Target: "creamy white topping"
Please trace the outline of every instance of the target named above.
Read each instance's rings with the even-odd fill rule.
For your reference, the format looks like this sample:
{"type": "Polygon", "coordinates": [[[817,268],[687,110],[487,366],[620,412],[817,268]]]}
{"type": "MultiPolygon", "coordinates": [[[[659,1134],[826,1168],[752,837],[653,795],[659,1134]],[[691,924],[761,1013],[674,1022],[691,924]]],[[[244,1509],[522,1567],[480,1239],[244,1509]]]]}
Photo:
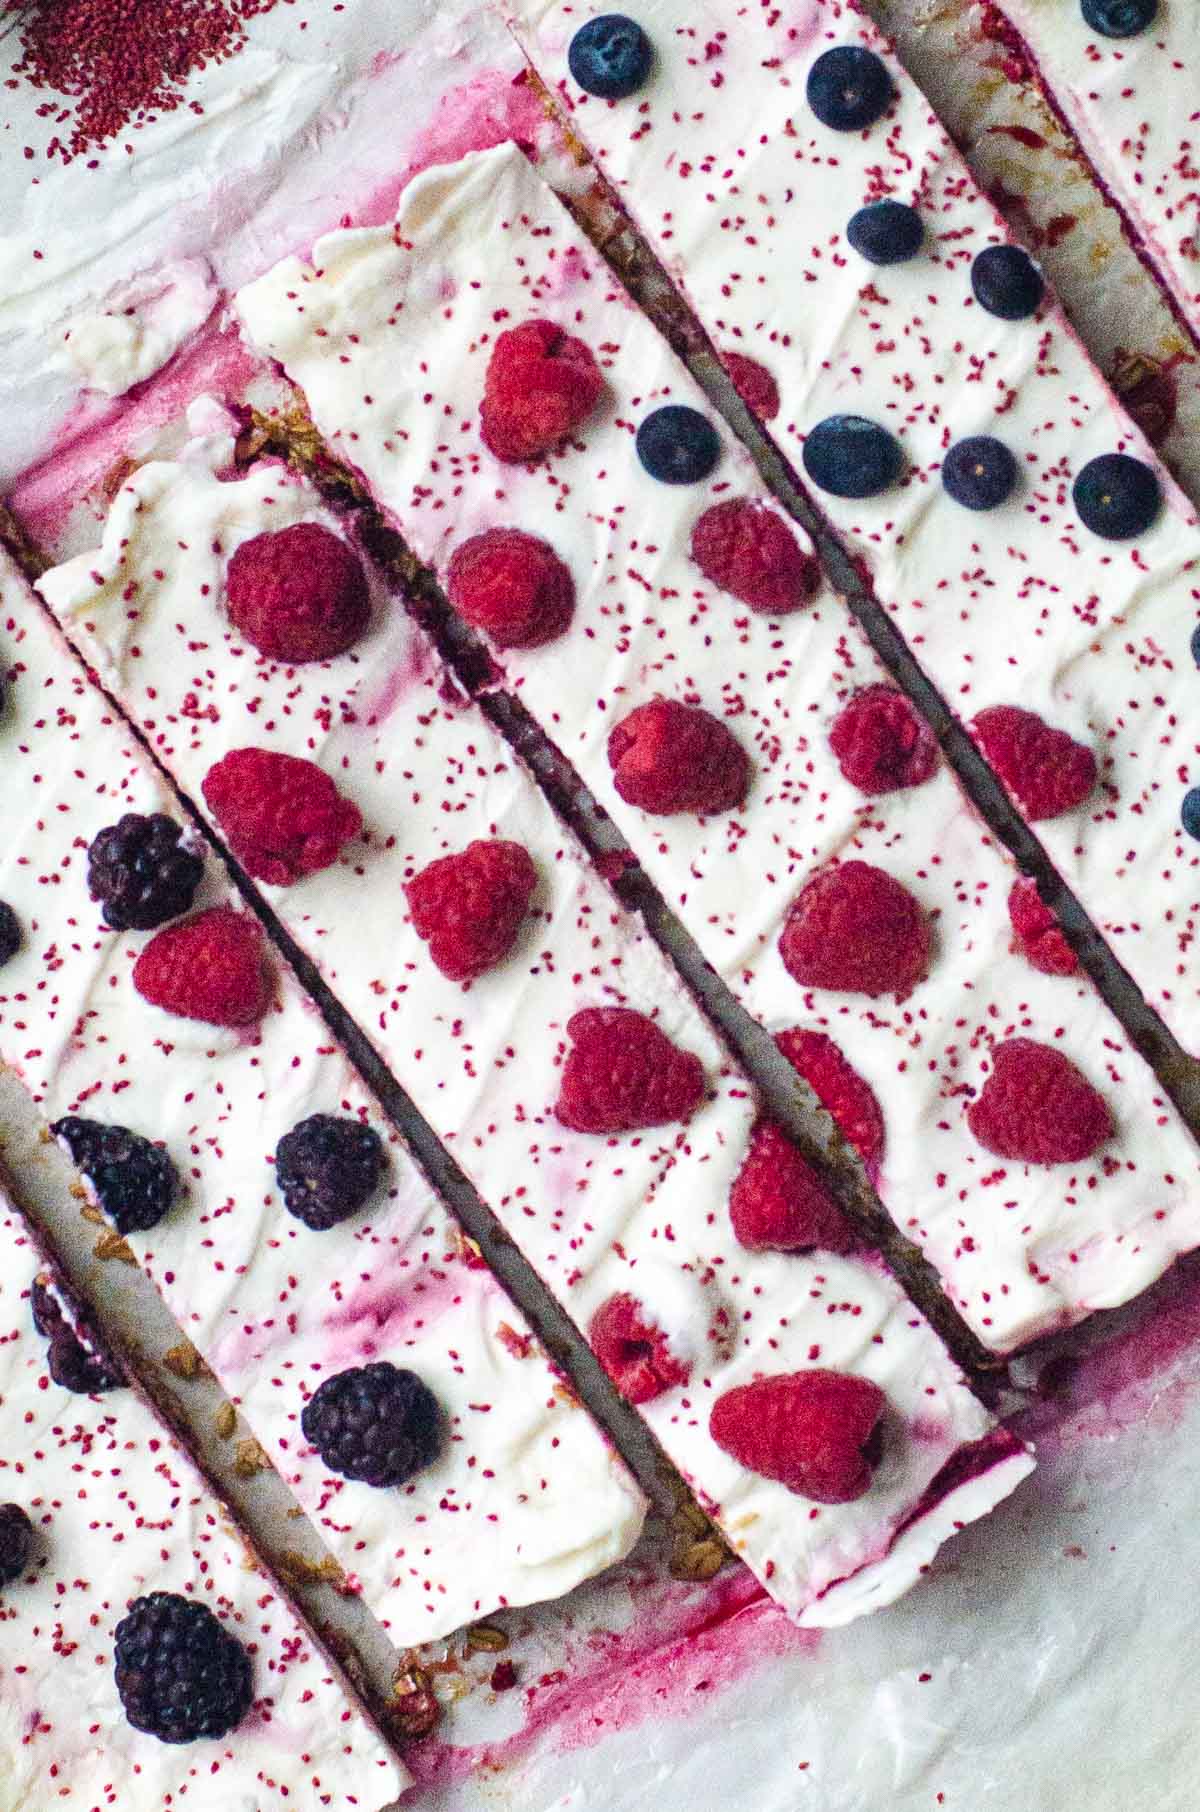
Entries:
{"type": "Polygon", "coordinates": [[[160,272],[152,282],[137,281],[120,289],[103,310],[74,316],[64,336],[65,356],[86,387],[116,397],[156,373],[203,323],[215,305],[217,290],[205,261],[193,258],[160,272]]]}

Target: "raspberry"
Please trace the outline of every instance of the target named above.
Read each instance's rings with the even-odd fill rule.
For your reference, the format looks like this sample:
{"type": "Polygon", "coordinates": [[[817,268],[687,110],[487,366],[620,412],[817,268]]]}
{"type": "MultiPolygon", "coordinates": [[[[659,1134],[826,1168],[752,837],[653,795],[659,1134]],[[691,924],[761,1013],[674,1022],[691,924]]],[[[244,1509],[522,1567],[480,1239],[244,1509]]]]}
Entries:
{"type": "Polygon", "coordinates": [[[586,1008],[574,1014],[566,1028],[574,1047],[565,1061],[555,1113],[560,1124],[581,1132],[608,1133],[632,1131],[688,1118],[705,1095],[704,1067],[695,1054],[681,1050],[647,1016],[628,1008],[586,1008]]]}
{"type": "Polygon", "coordinates": [[[1105,1101],[1072,1062],[1060,1050],[1017,1036],[997,1045],[992,1052],[992,1070],[977,1100],[966,1109],[969,1128],[981,1145],[998,1156],[1041,1166],[1081,1162],[1112,1136],[1114,1125],[1105,1101]]]}
{"type": "Polygon", "coordinates": [[[134,986],[144,999],[177,1015],[220,1026],[239,1027],[258,1023],[270,1005],[273,989],[262,934],[255,920],[229,906],[218,906],[160,930],[140,954],[133,973],[134,986]]]}
{"type": "Polygon", "coordinates": [[[986,708],[973,719],[971,727],[986,756],[1022,811],[1031,821],[1044,820],[1074,809],[1089,796],[1097,779],[1097,765],[1092,751],[1063,732],[1048,725],[1036,714],[1014,706],[1003,705],[986,708]]]}
{"type": "Polygon", "coordinates": [[[449,563],[447,589],[450,602],[463,618],[486,635],[500,648],[541,646],[562,634],[569,627],[575,604],[575,587],[570,571],[547,543],[518,529],[491,529],[469,539],[456,549],[449,563]]]}
{"type": "Polygon", "coordinates": [[[843,706],[830,728],[830,744],[845,780],[867,795],[875,796],[923,784],[931,778],[937,768],[938,746],[931,730],[907,698],[888,684],[875,684],[856,693],[843,706]]]}
{"type": "Polygon", "coordinates": [[[7,902],[0,900],[0,968],[8,963],[20,948],[23,940],[19,921],[13,909],[7,902]]]}
{"type": "Polygon", "coordinates": [[[122,1126],[69,1115],[53,1123],[50,1130],[65,1145],[71,1157],[90,1184],[100,1207],[122,1235],[152,1228],[162,1220],[179,1192],[179,1176],[168,1154],[142,1136],[122,1126]]]}
{"type": "Polygon", "coordinates": [[[692,529],[690,555],[710,582],[756,611],[776,617],[801,609],[819,586],[820,571],[810,546],[803,546],[795,532],[777,513],[750,499],[730,499],[706,509],[692,529]]]}
{"type": "Polygon", "coordinates": [[[329,660],[349,650],[365,632],[370,618],[370,596],[361,560],[343,540],[317,523],[301,523],[255,536],[238,547],[229,562],[226,577],[226,596],[230,618],[243,637],[269,659],[290,664],[329,660]]]}
{"type": "Polygon", "coordinates": [[[13,1584],[26,1570],[33,1551],[35,1532],[29,1517],[20,1506],[12,1502],[0,1504],[0,1588],[13,1584]]]}
{"type": "Polygon", "coordinates": [[[877,1180],[885,1144],[885,1124],[877,1099],[868,1084],[854,1070],[835,1041],[826,1034],[797,1027],[776,1035],[776,1046],[808,1084],[833,1119],[843,1137],[856,1150],[873,1182],[877,1180]]]}
{"type": "Polygon", "coordinates": [[[594,409],[603,389],[603,377],[590,348],[546,319],[533,319],[498,336],[487,369],[480,418],[483,442],[497,458],[510,463],[534,460],[564,442],[594,409]]]}
{"type": "Polygon", "coordinates": [[[818,1172],[775,1123],[764,1120],[755,1124],[746,1157],[731,1190],[729,1203],[731,1223],[738,1242],[748,1250],[807,1251],[817,1248],[844,1254],[856,1248],[856,1238],[818,1172]]]}
{"type": "Polygon", "coordinates": [[[761,1378],[725,1393],[713,1406],[708,1427],[715,1444],[749,1470],[787,1485],[788,1489],[820,1503],[846,1503],[861,1497],[870,1487],[881,1453],[880,1421],[888,1404],[883,1392],[870,1380],[824,1368],[761,1378]]]}
{"type": "Polygon", "coordinates": [[[651,1320],[637,1298],[623,1291],[608,1298],[592,1317],[588,1330],[590,1343],[602,1367],[628,1401],[638,1405],[652,1401],[667,1390],[686,1384],[691,1370],[672,1353],[665,1332],[651,1320]]]}
{"type": "Polygon", "coordinates": [[[35,1329],[49,1341],[48,1368],[51,1378],[62,1387],[77,1394],[91,1395],[122,1387],[126,1382],[123,1370],[88,1317],[76,1313],[77,1326],[73,1326],[55,1294],[52,1281],[46,1274],[36,1278],[31,1293],[31,1311],[35,1329]]]}
{"type": "Polygon", "coordinates": [[[377,1190],[386,1166],[382,1142],[373,1128],[357,1120],[318,1113],[303,1119],[280,1140],[275,1154],[277,1183],[288,1211],[314,1231],[325,1231],[356,1214],[377,1190]]]}
{"type": "Polygon", "coordinates": [[[742,353],[727,351],[720,356],[737,393],[750,409],[762,419],[772,420],[780,413],[781,401],[777,383],[770,371],[759,362],[742,353]]]}
{"type": "Polygon", "coordinates": [[[1078,961],[1053,912],[1041,899],[1034,879],[1022,877],[1013,884],[1008,896],[1007,905],[1014,936],[1014,947],[1039,972],[1052,975],[1067,975],[1077,972],[1078,961]]]}
{"type": "Polygon", "coordinates": [[[96,834],[87,852],[87,882],[90,899],[101,904],[105,924],[115,930],[148,930],[188,911],[203,873],[203,855],[188,845],[183,827],[164,814],[126,814],[96,834]]]}
{"type": "Polygon", "coordinates": [[[166,1743],[178,1744],[222,1736],[237,1726],[249,1710],[252,1699],[251,1659],[238,1639],[222,1625],[206,1605],[176,1593],[158,1591],[134,1600],[115,1632],[115,1677],[119,1695],[130,1725],[166,1743]]]}
{"type": "Polygon", "coordinates": [[[435,860],[408,882],[405,889],[417,935],[429,943],[432,959],[441,972],[454,981],[469,981],[501,962],[513,948],[537,884],[537,871],[527,851],[517,842],[476,840],[461,852],[435,860]]]}
{"type": "Polygon", "coordinates": [[[609,734],[607,752],[617,792],[628,803],[656,816],[678,813],[718,814],[742,805],[750,782],[749,756],[723,722],[702,708],[658,697],[630,712],[609,734]]]}
{"type": "Polygon", "coordinates": [[[333,780],[312,761],[254,747],[233,750],[207,771],[202,792],[229,844],[232,853],[256,880],[283,886],[330,866],[338,858],[342,845],[358,835],[363,825],[359,809],[340,795],[333,780]]]}
{"type": "Polygon", "coordinates": [[[381,1488],[401,1485],[435,1460],[442,1441],[442,1417],[436,1398],[417,1375],[383,1360],[366,1366],[349,1368],[324,1380],[302,1411],[301,1425],[305,1440],[317,1450],[324,1464],[338,1475],[381,1488]]]}
{"type": "Polygon", "coordinates": [[[927,975],[932,951],[929,921],[916,899],[893,876],[874,866],[853,859],[827,868],[807,883],[791,907],[780,939],[780,955],[789,974],[802,986],[879,996],[890,993],[902,1000],[927,975]]]}

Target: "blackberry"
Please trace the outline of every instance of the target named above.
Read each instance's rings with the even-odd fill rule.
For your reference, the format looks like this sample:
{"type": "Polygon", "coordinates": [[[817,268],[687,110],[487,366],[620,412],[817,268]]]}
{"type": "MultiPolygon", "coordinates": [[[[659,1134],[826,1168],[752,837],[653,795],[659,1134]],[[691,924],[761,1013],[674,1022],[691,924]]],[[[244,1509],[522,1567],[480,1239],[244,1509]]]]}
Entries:
{"type": "Polygon", "coordinates": [[[118,1694],[132,1727],[172,1744],[223,1736],[243,1719],[252,1701],[251,1663],[246,1650],[205,1605],[179,1594],[160,1591],[135,1599],[115,1632],[115,1675],[118,1694]]]}
{"type": "Polygon", "coordinates": [[[124,1386],[126,1381],[123,1370],[90,1320],[79,1313],[73,1326],[56,1294],[52,1280],[44,1274],[36,1278],[31,1293],[31,1312],[35,1330],[49,1341],[48,1370],[53,1381],[76,1394],[96,1394],[124,1386]]]}
{"type": "Polygon", "coordinates": [[[956,443],[947,451],[942,464],[942,483],[948,495],[959,504],[971,510],[989,510],[1002,504],[1010,495],[1017,481],[1018,469],[1015,457],[1005,444],[992,436],[970,436],[956,443]]]}
{"type": "Polygon", "coordinates": [[[1151,526],[1159,511],[1161,500],[1160,486],[1153,469],[1140,460],[1120,452],[1098,456],[1085,464],[1074,481],[1072,499],[1079,518],[1090,531],[1104,539],[1119,540],[1139,535],[1151,526]]]}
{"type": "Polygon", "coordinates": [[[189,911],[203,872],[203,857],[185,845],[183,828],[166,814],[129,814],[98,832],[88,850],[87,881],[90,898],[101,904],[105,922],[114,930],[151,929],[189,911]]]}
{"type": "Polygon", "coordinates": [[[669,404],[656,409],[644,418],[637,431],[635,441],[637,457],[649,475],[662,482],[672,484],[694,484],[711,474],[720,457],[720,441],[712,423],[700,412],[685,405],[669,404]]]}
{"type": "Polygon", "coordinates": [[[893,97],[893,86],[886,67],[878,56],[863,46],[843,45],[829,49],[816,58],[809,72],[806,85],[806,99],[811,110],[822,124],[839,131],[861,130],[873,124],[887,109],[893,97]]]}
{"type": "Polygon", "coordinates": [[[896,482],[904,468],[904,455],[898,441],[882,426],[854,415],[838,415],[825,418],[809,432],[802,449],[802,461],[809,478],[822,490],[841,498],[860,499],[877,495],[896,482]]]}
{"type": "Polygon", "coordinates": [[[123,1236],[132,1231],[144,1231],[156,1226],[169,1209],[179,1189],[179,1177],[170,1156],[142,1136],[122,1126],[69,1115],[53,1124],[50,1131],[64,1142],[72,1158],[92,1186],[101,1208],[123,1236]]]}
{"type": "Polygon", "coordinates": [[[1044,293],[1044,282],[1036,265],[1021,248],[1010,245],[992,245],[984,248],[976,257],[971,268],[971,284],[976,300],[986,311],[1002,319],[1013,321],[1029,317],[1035,313],[1044,293]]]}
{"type": "Polygon", "coordinates": [[[27,1568],[33,1550],[35,1531],[29,1518],[21,1507],[11,1502],[0,1505],[0,1588],[9,1585],[16,1581],[27,1568]]]}
{"type": "Polygon", "coordinates": [[[917,209],[892,199],[886,198],[865,205],[853,214],[846,228],[847,241],[856,252],[871,264],[883,266],[910,260],[920,250],[924,237],[924,226],[917,209]]]}
{"type": "Polygon", "coordinates": [[[358,1212],[379,1186],[385,1164],[383,1144],[375,1130],[357,1120],[316,1113],[300,1122],[280,1140],[276,1153],[276,1178],[287,1210],[313,1231],[325,1231],[358,1212]]]}
{"type": "Polygon", "coordinates": [[[568,65],[571,76],[585,92],[610,100],[627,98],[645,84],[654,60],[653,48],[647,35],[635,21],[615,12],[588,20],[573,36],[568,51],[568,65]]]}
{"type": "Polygon", "coordinates": [[[340,1475],[378,1487],[401,1485],[435,1459],[441,1441],[441,1413],[435,1396],[416,1374],[383,1361],[337,1373],[321,1384],[303,1410],[301,1424],[305,1440],[317,1449],[326,1467],[340,1475]]]}
{"type": "Polygon", "coordinates": [[[22,935],[20,924],[14,911],[7,902],[0,901],[0,968],[8,963],[21,947],[22,935]]]}

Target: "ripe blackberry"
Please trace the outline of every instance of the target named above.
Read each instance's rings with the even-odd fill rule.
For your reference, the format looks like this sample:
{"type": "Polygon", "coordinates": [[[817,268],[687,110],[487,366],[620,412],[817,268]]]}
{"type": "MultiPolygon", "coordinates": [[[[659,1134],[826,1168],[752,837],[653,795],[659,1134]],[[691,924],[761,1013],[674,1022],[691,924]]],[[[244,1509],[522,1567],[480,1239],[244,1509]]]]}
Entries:
{"type": "Polygon", "coordinates": [[[87,881],[90,898],[101,904],[105,922],[114,930],[151,929],[188,911],[203,873],[203,858],[185,844],[183,827],[164,814],[129,814],[98,832],[88,851],[87,881]]]}
{"type": "Polygon", "coordinates": [[[6,902],[0,900],[0,968],[8,963],[21,947],[22,935],[19,921],[11,906],[6,902]]]}
{"type": "Polygon", "coordinates": [[[305,1439],[318,1450],[324,1464],[339,1475],[380,1487],[401,1485],[435,1459],[441,1441],[441,1414],[436,1398],[419,1377],[388,1362],[376,1362],[367,1366],[350,1368],[323,1381],[303,1410],[301,1424],[305,1439]]]}
{"type": "Polygon", "coordinates": [[[382,1141],[374,1129],[357,1120],[318,1113],[302,1120],[280,1140],[276,1153],[277,1182],[287,1210],[314,1231],[324,1231],[357,1213],[374,1193],[383,1175],[385,1161],[382,1141]]]}
{"type": "Polygon", "coordinates": [[[16,1581],[26,1569],[32,1552],[35,1532],[28,1516],[20,1506],[11,1503],[0,1504],[0,1588],[9,1585],[16,1581]]]}
{"type": "Polygon", "coordinates": [[[126,1381],[123,1370],[90,1320],[78,1312],[74,1324],[62,1306],[50,1277],[44,1273],[35,1280],[31,1293],[31,1312],[35,1329],[48,1340],[48,1370],[53,1381],[76,1394],[93,1394],[124,1386],[126,1381]]]}
{"type": "Polygon", "coordinates": [[[76,1116],[68,1116],[52,1124],[51,1132],[64,1142],[72,1158],[92,1186],[100,1206],[121,1234],[153,1228],[166,1214],[179,1190],[179,1177],[169,1155],[143,1137],[117,1124],[107,1124],[76,1116]]]}
{"type": "Polygon", "coordinates": [[[176,1744],[225,1735],[243,1719],[252,1701],[251,1664],[244,1647],[203,1604],[179,1594],[159,1591],[134,1600],[115,1634],[115,1678],[121,1701],[130,1725],[167,1743],[176,1744]]]}

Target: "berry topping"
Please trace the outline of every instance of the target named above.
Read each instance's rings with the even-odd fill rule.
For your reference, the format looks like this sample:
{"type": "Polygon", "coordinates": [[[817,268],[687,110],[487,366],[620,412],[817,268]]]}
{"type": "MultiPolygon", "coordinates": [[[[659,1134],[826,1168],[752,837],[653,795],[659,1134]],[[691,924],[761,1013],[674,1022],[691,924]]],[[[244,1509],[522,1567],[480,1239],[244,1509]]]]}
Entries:
{"type": "Polygon", "coordinates": [[[586,1008],[574,1014],[566,1027],[573,1046],[564,1063],[555,1114],[560,1124],[580,1132],[604,1134],[626,1132],[687,1119],[703,1099],[706,1081],[699,1057],[676,1046],[648,1017],[631,1008],[586,1008]]]}
{"type": "Polygon", "coordinates": [[[1200,788],[1193,788],[1186,793],[1182,803],[1180,816],[1183,829],[1192,838],[1200,840],[1200,788]]]}
{"type": "Polygon", "coordinates": [[[73,1393],[87,1395],[102,1393],[125,1385],[126,1379],[122,1368],[89,1318],[82,1314],[77,1315],[77,1326],[72,1325],[55,1293],[51,1279],[44,1274],[35,1279],[31,1294],[31,1311],[35,1329],[49,1341],[48,1370],[53,1381],[73,1393]]]}
{"type": "Polygon", "coordinates": [[[568,629],[575,605],[575,587],[570,571],[545,541],[517,529],[492,529],[468,539],[454,552],[449,565],[447,588],[451,604],[467,622],[487,635],[500,648],[541,646],[568,629]]]}
{"type": "Polygon", "coordinates": [[[115,1632],[115,1679],[126,1717],[134,1728],[172,1745],[221,1736],[239,1725],[252,1703],[251,1661],[244,1647],[204,1604],[176,1593],[158,1591],[134,1600],[115,1632]]]}
{"type": "Polygon", "coordinates": [[[870,264],[882,266],[907,261],[919,251],[924,238],[924,226],[917,209],[888,198],[870,203],[857,210],[847,225],[846,236],[851,247],[870,264]]]}
{"type": "Polygon", "coordinates": [[[1117,39],[1138,35],[1149,27],[1157,16],[1158,0],[1081,0],[1081,11],[1084,23],[1093,30],[1108,38],[1117,39]]]}
{"type": "Polygon", "coordinates": [[[678,813],[717,814],[736,809],[744,802],[750,779],[749,756],[723,722],[702,708],[659,697],[633,710],[611,730],[606,749],[617,792],[626,802],[656,816],[678,813]]]}
{"type": "Polygon", "coordinates": [[[731,1190],[729,1202],[731,1223],[738,1242],[748,1250],[807,1251],[817,1248],[844,1254],[854,1249],[858,1241],[818,1171],[772,1121],[757,1121],[751,1136],[749,1150],[731,1190]]]}
{"type": "Polygon", "coordinates": [[[1083,1161],[1112,1136],[1115,1128],[1107,1104],[1081,1072],[1060,1050],[1017,1036],[994,1046],[991,1071],[977,1099],[967,1109],[967,1123],[973,1135],[987,1150],[1003,1158],[1044,1166],[1083,1161]]]}
{"type": "Polygon", "coordinates": [[[643,419],[636,433],[636,451],[643,468],[655,480],[674,485],[687,485],[702,481],[714,470],[720,457],[720,442],[716,430],[706,416],[685,405],[666,405],[653,411],[643,419]]]}
{"type": "Polygon", "coordinates": [[[25,1572],[33,1552],[35,1534],[33,1526],[26,1512],[17,1504],[9,1502],[0,1505],[0,1587],[11,1585],[25,1572]]]}
{"type": "Polygon", "coordinates": [[[821,1503],[846,1503],[865,1495],[881,1455],[880,1422],[887,1404],[882,1390],[867,1379],[831,1370],[815,1369],[763,1378],[726,1392],[713,1406],[708,1427],[715,1444],[749,1470],[785,1484],[789,1490],[821,1503]]]}
{"type": "Polygon", "coordinates": [[[6,902],[0,900],[0,968],[8,963],[21,947],[22,935],[19,921],[12,907],[6,902]]]}
{"type": "Polygon", "coordinates": [[[1032,877],[1021,877],[1012,885],[1007,902],[1009,916],[1014,935],[1014,947],[1040,973],[1052,975],[1067,975],[1077,972],[1078,961],[1053,912],[1042,900],[1032,877]]]}
{"type": "Polygon", "coordinates": [[[780,955],[790,976],[805,987],[904,998],[927,974],[931,956],[931,925],[919,903],[899,881],[878,867],[852,859],[826,868],[807,883],[790,909],[780,940],[780,955]]]}
{"type": "Polygon", "coordinates": [[[133,971],[134,987],[147,1001],[177,1015],[224,1027],[240,1027],[258,1023],[270,1005],[273,990],[263,937],[256,921],[228,906],[218,906],[160,930],[142,952],[133,971]]]}
{"type": "Polygon", "coordinates": [[[574,34],[568,50],[568,66],[572,79],[588,93],[609,100],[624,99],[642,87],[650,74],[654,56],[652,44],[642,29],[634,20],[615,12],[591,19],[574,34]]]}
{"type": "Polygon", "coordinates": [[[691,1368],[672,1353],[665,1332],[648,1317],[641,1303],[632,1295],[621,1291],[607,1299],[594,1314],[588,1329],[590,1343],[602,1367],[626,1399],[634,1404],[643,1404],[688,1381],[691,1368]]]}
{"type": "Polygon", "coordinates": [[[1127,539],[1145,532],[1153,523],[1159,512],[1161,495],[1157,476],[1150,467],[1129,455],[1114,453],[1097,457],[1086,464],[1075,479],[1072,491],[1073,503],[1081,522],[1096,535],[1109,540],[1127,539]]]}
{"type": "Polygon", "coordinates": [[[972,290],[979,305],[990,314],[1010,322],[1034,315],[1044,293],[1044,281],[1038,269],[1026,252],[1014,245],[992,245],[984,248],[974,259],[971,270],[972,290]]]}
{"type": "Polygon", "coordinates": [[[690,541],[690,554],[708,581],[762,614],[782,616],[802,607],[818,587],[821,575],[810,544],[803,547],[795,531],[774,511],[751,499],[730,499],[706,509],[695,524],[690,541]]]}
{"type": "Polygon", "coordinates": [[[938,748],[933,733],[908,699],[894,688],[881,682],[854,694],[842,708],[830,728],[830,743],[844,778],[870,797],[923,784],[931,778],[937,768],[938,748]]]}
{"type": "Polygon", "coordinates": [[[806,97],[810,109],[821,123],[837,131],[849,131],[867,128],[883,115],[893,98],[892,81],[881,59],[865,47],[846,45],[835,47],[822,53],[811,66],[806,83],[806,97]]]}
{"type": "Polygon", "coordinates": [[[476,840],[463,851],[435,860],[408,882],[405,889],[416,933],[430,945],[431,958],[442,973],[454,981],[469,981],[502,962],[509,955],[525,919],[537,882],[537,869],[523,845],[503,840],[476,840]]]}
{"type": "Polygon", "coordinates": [[[99,831],[88,849],[87,878],[89,897],[101,905],[105,923],[114,930],[150,930],[189,910],[203,873],[203,854],[189,846],[184,828],[165,814],[128,814],[99,831]]]}
{"type": "Polygon", "coordinates": [[[92,1188],[100,1207],[122,1235],[151,1229],[161,1221],[179,1193],[179,1176],[171,1159],[160,1147],[125,1127],[69,1115],[53,1123],[50,1131],[60,1139],[92,1188]]]}
{"type": "Polygon", "coordinates": [[[1004,443],[992,436],[973,436],[958,442],[947,451],[941,469],[942,483],[947,493],[954,501],[971,510],[980,511],[993,509],[1007,500],[1016,485],[1018,469],[1015,457],[1004,443]]]}
{"type": "Polygon", "coordinates": [[[878,1102],[869,1085],[854,1070],[835,1041],[826,1034],[797,1027],[776,1035],[776,1045],[801,1077],[806,1081],[835,1123],[843,1138],[852,1146],[862,1160],[872,1181],[876,1180],[885,1145],[885,1125],[878,1102]]]}
{"type": "Polygon", "coordinates": [[[970,726],[985,755],[1030,821],[1047,820],[1078,807],[1090,795],[1096,783],[1097,767],[1093,752],[1063,731],[1051,727],[1035,713],[1011,705],[998,705],[979,712],[970,726]]]}
{"type": "Polygon", "coordinates": [[[366,1366],[349,1368],[324,1380],[303,1410],[301,1423],[304,1439],[317,1450],[325,1466],[338,1475],[381,1488],[402,1485],[434,1461],[442,1444],[442,1416],[436,1397],[416,1374],[382,1360],[366,1366]]]}
{"type": "Polygon", "coordinates": [[[355,1119],[318,1113],[303,1119],[280,1140],[275,1155],[277,1184],[288,1211],[313,1231],[325,1231],[358,1213],[376,1191],[384,1174],[385,1158],[382,1141],[373,1128],[355,1119]]]}
{"type": "Polygon", "coordinates": [[[766,420],[774,419],[780,411],[781,401],[777,383],[770,371],[758,361],[740,352],[726,351],[721,354],[722,361],[738,395],[755,414],[766,420]]]}
{"type": "Polygon", "coordinates": [[[358,808],[340,795],[333,780],[312,761],[269,750],[251,747],[233,750],[207,771],[202,793],[237,859],[255,879],[282,886],[329,867],[337,859],[343,844],[358,836],[363,824],[358,808]]]}
{"type": "Polygon", "coordinates": [[[370,598],[363,565],[353,550],[333,532],[316,523],[301,523],[264,533],[241,544],[231,558],[225,579],[229,617],[244,639],[271,660],[292,664],[329,660],[344,653],[362,637],[370,618],[370,598]]]}
{"type": "Polygon", "coordinates": [[[896,482],[904,469],[904,455],[899,443],[884,427],[855,415],[834,415],[817,424],[805,439],[801,456],[806,473],[818,488],[840,498],[863,499],[882,493],[896,482]]]}
{"type": "Polygon", "coordinates": [[[486,446],[498,458],[509,463],[535,460],[562,444],[596,407],[603,390],[603,376],[589,347],[546,319],[535,319],[499,334],[489,361],[480,413],[481,434],[486,446]]]}

